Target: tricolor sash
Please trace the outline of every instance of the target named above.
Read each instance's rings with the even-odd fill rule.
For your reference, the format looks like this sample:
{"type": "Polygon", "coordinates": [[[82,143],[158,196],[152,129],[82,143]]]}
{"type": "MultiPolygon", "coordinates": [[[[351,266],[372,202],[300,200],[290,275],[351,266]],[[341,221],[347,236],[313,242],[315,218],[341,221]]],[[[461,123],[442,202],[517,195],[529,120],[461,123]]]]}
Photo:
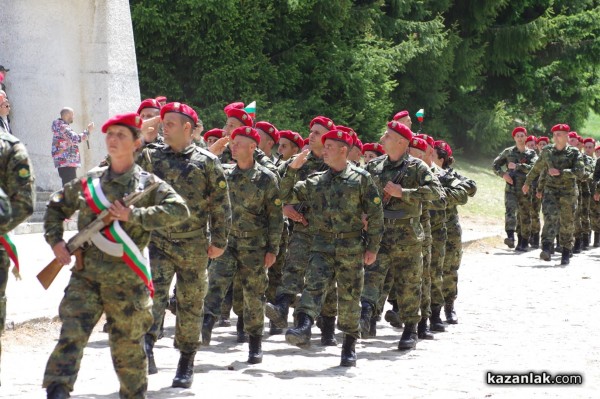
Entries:
{"type": "MultiPolygon", "coordinates": [[[[140,277],[149,290],[152,298],[154,294],[154,290],[151,273],[147,260],[143,255],[137,246],[121,226],[118,220],[116,220],[101,231],[102,235],[112,242],[118,243],[123,246],[123,254],[121,257],[126,264],[140,277]]],[[[111,204],[105,196],[102,190],[99,178],[88,177],[82,180],[83,195],[88,205],[94,213],[98,214],[109,208],[111,204]]]]}
{"type": "Polygon", "coordinates": [[[10,238],[8,234],[3,234],[5,235],[0,236],[0,244],[3,246],[14,265],[12,272],[16,279],[19,280],[21,279],[19,266],[18,253],[15,245],[10,238]]]}

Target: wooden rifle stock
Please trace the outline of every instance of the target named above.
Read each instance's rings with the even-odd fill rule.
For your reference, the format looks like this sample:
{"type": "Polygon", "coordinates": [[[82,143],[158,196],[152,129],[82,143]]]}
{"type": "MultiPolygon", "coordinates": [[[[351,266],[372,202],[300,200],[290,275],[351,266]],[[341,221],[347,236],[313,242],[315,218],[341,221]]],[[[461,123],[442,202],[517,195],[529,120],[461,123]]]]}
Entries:
{"type": "Polygon", "coordinates": [[[44,288],[44,289],[48,289],[64,265],[60,264],[56,258],[54,258],[37,276],[38,279],[44,288]]]}

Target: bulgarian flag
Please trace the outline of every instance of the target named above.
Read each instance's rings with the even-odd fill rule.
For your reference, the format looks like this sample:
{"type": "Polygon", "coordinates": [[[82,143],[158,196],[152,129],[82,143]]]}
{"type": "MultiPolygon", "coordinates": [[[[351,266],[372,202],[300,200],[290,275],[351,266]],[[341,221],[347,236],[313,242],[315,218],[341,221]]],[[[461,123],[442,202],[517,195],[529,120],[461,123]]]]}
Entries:
{"type": "Polygon", "coordinates": [[[256,115],[256,101],[253,101],[243,109],[243,110],[249,114],[251,118],[255,119],[256,115]]]}
{"type": "Polygon", "coordinates": [[[19,280],[21,279],[19,266],[18,253],[15,245],[10,238],[8,234],[3,234],[5,235],[0,236],[0,244],[3,246],[14,265],[12,272],[16,279],[19,280]]]}
{"type": "MultiPolygon", "coordinates": [[[[154,295],[154,288],[150,269],[147,260],[143,255],[137,246],[124,230],[118,221],[115,221],[103,230],[102,234],[109,240],[123,245],[123,254],[122,259],[130,268],[134,272],[140,277],[150,292],[152,298],[154,295]]],[[[109,208],[111,204],[105,196],[102,190],[99,178],[93,178],[89,177],[82,179],[83,194],[86,202],[93,212],[97,214],[109,208]]]]}

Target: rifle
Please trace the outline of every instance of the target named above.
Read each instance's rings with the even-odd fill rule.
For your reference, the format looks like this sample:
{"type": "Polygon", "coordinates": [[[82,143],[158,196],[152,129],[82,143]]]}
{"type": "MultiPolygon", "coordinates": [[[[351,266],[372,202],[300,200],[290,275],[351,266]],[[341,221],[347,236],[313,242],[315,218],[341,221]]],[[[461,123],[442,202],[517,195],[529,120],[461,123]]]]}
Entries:
{"type": "MultiPolygon", "coordinates": [[[[86,245],[95,244],[98,248],[110,255],[119,257],[122,256],[123,251],[120,244],[116,244],[103,237],[100,233],[101,230],[112,223],[112,218],[107,208],[97,215],[96,219],[86,226],[70,239],[67,245],[67,249],[71,255],[75,255],[76,259],[75,266],[77,270],[83,270],[82,246],[86,245]]],[[[153,175],[147,172],[141,172],[139,184],[135,192],[127,195],[119,201],[126,207],[134,204],[146,196],[161,183],[155,180],[153,175]],[[147,181],[151,182],[148,186],[144,188],[147,181]]],[[[55,257],[42,271],[38,273],[37,278],[46,290],[50,286],[62,268],[63,265],[58,262],[55,257]]]]}
{"type": "MultiPolygon", "coordinates": [[[[405,175],[408,169],[408,167],[410,163],[408,159],[406,159],[403,164],[400,170],[399,171],[392,180],[392,183],[397,184],[399,184],[405,175]]],[[[383,202],[383,207],[385,208],[388,204],[392,197],[391,195],[385,192],[384,191],[383,202]]]]}

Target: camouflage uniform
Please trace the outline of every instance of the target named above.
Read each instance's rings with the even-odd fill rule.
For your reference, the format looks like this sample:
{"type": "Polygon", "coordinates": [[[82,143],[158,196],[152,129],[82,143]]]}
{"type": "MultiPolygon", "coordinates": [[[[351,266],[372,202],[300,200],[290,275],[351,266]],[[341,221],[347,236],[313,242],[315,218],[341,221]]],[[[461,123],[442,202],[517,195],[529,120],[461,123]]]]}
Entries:
{"type": "Polygon", "coordinates": [[[506,149],[494,160],[493,167],[495,174],[501,177],[508,172],[513,179],[513,185],[506,183],[505,188],[505,230],[508,232],[517,231],[517,223],[520,227],[518,234],[524,239],[529,240],[532,232],[531,209],[531,202],[528,195],[523,194],[521,189],[525,180],[525,177],[537,159],[537,155],[535,151],[526,148],[522,153],[515,145],[506,149]],[[511,162],[517,164],[516,170],[502,169],[511,162]]]}
{"type": "Polygon", "coordinates": [[[576,231],[576,236],[583,240],[583,236],[587,235],[591,232],[590,209],[592,198],[592,186],[595,164],[594,159],[586,154],[582,154],[585,167],[585,172],[581,184],[581,191],[580,195],[581,201],[580,220],[581,228],[578,235],[576,231]]]}
{"type": "MultiPolygon", "coordinates": [[[[2,223],[0,223],[0,235],[6,234],[22,222],[33,213],[35,200],[34,176],[32,167],[25,147],[19,139],[0,128],[0,164],[4,167],[0,168],[0,188],[4,193],[2,204],[2,223]]],[[[0,245],[0,337],[4,331],[6,316],[6,298],[5,294],[7,285],[10,260],[6,250],[0,245]]]]}
{"type": "MultiPolygon", "coordinates": [[[[220,316],[220,307],[227,290],[236,278],[243,293],[243,311],[244,331],[253,336],[263,336],[265,293],[268,281],[264,261],[265,253],[278,254],[283,225],[283,221],[277,176],[255,161],[253,167],[247,170],[241,170],[235,165],[226,165],[226,176],[228,180],[232,205],[233,224],[229,239],[229,244],[224,254],[212,262],[209,272],[209,288],[205,300],[205,314],[216,317],[220,316]]],[[[235,292],[234,288],[234,309],[236,309],[235,292]]]]}
{"type": "Polygon", "coordinates": [[[227,185],[223,169],[216,156],[190,143],[182,152],[174,152],[168,145],[147,147],[139,159],[141,166],[168,182],[186,201],[190,209],[191,216],[185,222],[173,227],[158,230],[153,234],[149,249],[151,267],[156,291],[153,309],[154,321],[148,333],[156,340],[158,335],[168,299],[169,291],[174,275],[177,275],[176,288],[177,307],[175,339],[175,347],[186,353],[195,352],[199,347],[204,298],[206,294],[207,280],[208,246],[213,245],[223,250],[227,245],[227,238],[231,221],[231,211],[227,185]],[[210,243],[207,237],[207,222],[210,229],[210,243]]]}
{"type": "MultiPolygon", "coordinates": [[[[600,201],[596,201],[592,199],[591,202],[590,221],[591,219],[591,228],[595,233],[594,242],[596,242],[596,236],[600,236],[600,201]]],[[[600,181],[600,158],[596,158],[595,163],[593,177],[592,182],[590,182],[590,187],[592,194],[596,193],[598,189],[598,185],[600,181]]]]}
{"type": "Polygon", "coordinates": [[[574,220],[578,194],[577,179],[583,178],[584,170],[584,163],[582,155],[577,148],[568,145],[562,150],[557,150],[553,144],[544,147],[538,159],[527,176],[525,183],[530,185],[532,181],[550,168],[556,168],[562,172],[557,176],[551,176],[546,173],[542,182],[541,178],[539,184],[543,187],[542,210],[544,217],[544,224],[542,234],[542,244],[549,246],[554,240],[558,232],[558,226],[560,222],[560,232],[559,236],[561,248],[571,249],[574,231],[574,220]]]}
{"type": "Polygon", "coordinates": [[[403,193],[402,198],[391,197],[384,210],[384,222],[385,232],[377,262],[365,270],[365,284],[362,294],[361,301],[369,303],[375,310],[376,315],[381,313],[380,298],[386,298],[391,287],[383,287],[388,270],[393,278],[393,283],[396,287],[400,319],[407,324],[416,325],[420,319],[419,312],[421,301],[421,289],[423,269],[423,241],[425,237],[420,220],[422,213],[422,202],[440,199],[441,192],[439,184],[434,183],[434,177],[424,162],[412,157],[407,153],[395,162],[390,161],[387,155],[374,159],[365,166],[381,192],[387,183],[393,180],[404,167],[406,171],[399,183],[402,187],[403,193]]]}
{"type": "MultiPolygon", "coordinates": [[[[110,324],[109,341],[114,366],[120,382],[120,398],[144,398],[147,389],[146,360],[142,339],[152,322],[152,299],[143,281],[122,259],[105,254],[93,245],[83,253],[84,270],[72,270],[72,274],[59,309],[62,326],[59,340],[47,363],[43,384],[44,388],[53,383],[64,385],[71,391],[76,380],[84,350],[93,328],[104,311],[110,324]]],[[[190,215],[184,200],[166,183],[162,182],[155,193],[148,195],[138,202],[132,211],[128,222],[120,224],[141,252],[148,243],[151,230],[179,223],[190,215]]],[[[83,195],[82,180],[74,180],[50,197],[44,220],[45,239],[52,248],[63,239],[63,221],[79,209],[78,226],[81,230],[96,218],[96,214],[89,208],[83,195]]],[[[87,173],[87,177],[98,178],[105,196],[111,203],[134,191],[138,185],[141,168],[135,164],[128,172],[117,175],[105,167],[96,168],[87,173]]]]}
{"type": "Polygon", "coordinates": [[[310,174],[306,180],[301,180],[303,174],[302,167],[298,170],[288,168],[282,180],[282,196],[287,203],[294,204],[305,202],[308,206],[309,227],[313,236],[305,279],[305,286],[296,313],[307,314],[313,321],[320,313],[333,281],[337,281],[339,315],[338,328],[350,336],[359,338],[360,298],[364,280],[363,258],[365,250],[365,244],[362,238],[362,214],[367,214],[368,224],[366,249],[377,254],[383,231],[383,218],[381,200],[376,186],[367,172],[348,163],[345,169],[337,173],[331,170],[310,174]]]}

